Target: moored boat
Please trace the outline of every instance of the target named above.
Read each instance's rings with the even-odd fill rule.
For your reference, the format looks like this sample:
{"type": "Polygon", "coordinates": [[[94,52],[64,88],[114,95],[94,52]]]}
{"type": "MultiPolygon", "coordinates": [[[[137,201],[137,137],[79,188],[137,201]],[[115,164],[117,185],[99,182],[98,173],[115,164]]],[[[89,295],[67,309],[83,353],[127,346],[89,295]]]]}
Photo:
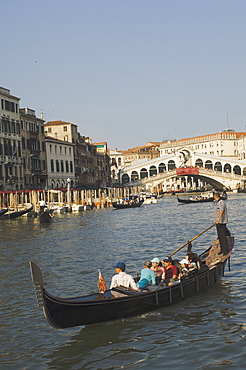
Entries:
{"type": "Polygon", "coordinates": [[[4,214],[8,211],[8,208],[4,208],[6,209],[1,209],[0,212],[0,216],[4,214]]]}
{"type": "Polygon", "coordinates": [[[203,262],[202,267],[196,273],[183,278],[172,285],[163,287],[159,286],[153,286],[147,291],[143,292],[130,289],[122,286],[107,290],[103,293],[93,293],[89,295],[69,298],[59,298],[52,295],[44,288],[44,283],[41,271],[38,265],[34,262],[30,262],[30,266],[33,282],[36,290],[38,302],[42,308],[45,316],[49,324],[55,328],[59,329],[102,322],[112,320],[125,318],[141,314],[162,308],[170,305],[200,291],[204,291],[219,281],[220,276],[224,276],[224,270],[226,263],[230,257],[234,244],[234,237],[228,237],[230,247],[230,251],[226,256],[222,256],[210,254],[213,245],[200,255],[203,262]]]}
{"type": "Polygon", "coordinates": [[[10,211],[5,213],[1,215],[0,214],[0,219],[14,219],[22,216],[26,214],[32,210],[33,208],[32,204],[29,208],[26,208],[22,210],[14,211],[10,211]]]}

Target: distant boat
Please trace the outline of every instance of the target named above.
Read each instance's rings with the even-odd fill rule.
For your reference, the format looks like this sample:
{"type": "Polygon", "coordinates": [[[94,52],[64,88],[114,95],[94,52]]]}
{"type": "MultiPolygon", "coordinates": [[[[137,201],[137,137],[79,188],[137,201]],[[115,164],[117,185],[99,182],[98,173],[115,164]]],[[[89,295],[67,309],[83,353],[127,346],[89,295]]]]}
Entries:
{"type": "Polygon", "coordinates": [[[125,201],[121,203],[116,202],[112,202],[112,206],[117,209],[134,208],[139,207],[143,204],[144,200],[142,199],[138,201],[131,201],[127,202],[125,201]]]}
{"type": "Polygon", "coordinates": [[[1,215],[0,214],[0,219],[14,219],[20,217],[25,214],[26,214],[32,210],[33,208],[32,204],[29,208],[26,208],[22,210],[17,211],[7,212],[1,215]]]}
{"type": "Polygon", "coordinates": [[[44,211],[40,213],[39,219],[40,223],[50,223],[54,222],[54,218],[52,214],[52,211],[48,209],[44,210],[44,211]]]}
{"type": "Polygon", "coordinates": [[[181,198],[177,197],[178,202],[181,203],[185,204],[192,203],[201,203],[212,202],[214,201],[213,197],[203,198],[205,197],[190,198],[192,197],[188,198],[181,198]]]}
{"type": "Polygon", "coordinates": [[[158,202],[157,197],[157,195],[150,193],[141,192],[140,195],[140,197],[144,199],[144,204],[153,204],[158,202]]]}

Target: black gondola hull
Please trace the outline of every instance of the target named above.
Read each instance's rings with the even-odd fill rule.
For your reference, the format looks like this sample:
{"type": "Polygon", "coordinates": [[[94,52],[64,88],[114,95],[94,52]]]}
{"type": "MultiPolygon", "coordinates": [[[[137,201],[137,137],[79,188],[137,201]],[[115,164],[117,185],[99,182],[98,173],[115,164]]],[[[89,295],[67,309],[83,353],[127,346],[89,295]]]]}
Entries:
{"type": "Polygon", "coordinates": [[[27,214],[29,212],[33,209],[33,206],[30,207],[20,211],[15,211],[8,213],[6,213],[0,216],[1,219],[14,219],[22,216],[23,215],[27,214]]]}
{"type": "Polygon", "coordinates": [[[186,297],[204,290],[218,282],[220,278],[224,273],[225,260],[218,263],[209,269],[205,266],[197,275],[187,278],[171,286],[165,287],[153,287],[150,291],[142,293],[122,288],[116,288],[112,290],[108,290],[103,294],[97,293],[86,296],[71,298],[57,298],[48,293],[43,286],[42,274],[38,266],[30,261],[33,280],[36,286],[38,301],[43,309],[46,318],[50,325],[58,329],[84,325],[131,317],[165,307],[177,302],[186,297]],[[115,295],[121,295],[116,298],[115,295]]]}
{"type": "Polygon", "coordinates": [[[127,203],[123,204],[115,202],[112,202],[112,206],[117,209],[121,209],[132,208],[140,207],[143,204],[144,200],[144,199],[141,200],[137,202],[129,203],[127,203]]]}
{"type": "Polygon", "coordinates": [[[6,209],[1,209],[0,212],[0,216],[4,214],[8,211],[7,207],[6,209]]]}
{"type": "Polygon", "coordinates": [[[54,222],[54,219],[52,214],[50,210],[46,210],[42,212],[41,213],[39,217],[39,220],[41,224],[46,223],[50,223],[54,222]]]}
{"type": "Polygon", "coordinates": [[[215,200],[212,198],[196,199],[185,199],[179,198],[177,197],[178,202],[181,203],[185,204],[196,203],[203,203],[212,202],[215,200]]]}

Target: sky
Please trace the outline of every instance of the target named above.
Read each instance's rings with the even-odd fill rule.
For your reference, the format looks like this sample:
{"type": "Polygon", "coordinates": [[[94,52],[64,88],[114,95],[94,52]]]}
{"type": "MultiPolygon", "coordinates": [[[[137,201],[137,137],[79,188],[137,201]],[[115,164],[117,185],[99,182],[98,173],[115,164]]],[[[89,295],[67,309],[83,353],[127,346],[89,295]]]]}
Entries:
{"type": "Polygon", "coordinates": [[[38,117],[43,113],[46,121],[61,120],[76,124],[80,133],[91,138],[93,142],[107,141],[109,148],[121,150],[143,145],[150,141],[158,142],[170,139],[179,139],[215,133],[228,128],[246,132],[246,0],[57,0],[1,0],[0,42],[0,86],[10,89],[11,94],[20,98],[20,107],[27,107],[35,110],[38,117]]]}

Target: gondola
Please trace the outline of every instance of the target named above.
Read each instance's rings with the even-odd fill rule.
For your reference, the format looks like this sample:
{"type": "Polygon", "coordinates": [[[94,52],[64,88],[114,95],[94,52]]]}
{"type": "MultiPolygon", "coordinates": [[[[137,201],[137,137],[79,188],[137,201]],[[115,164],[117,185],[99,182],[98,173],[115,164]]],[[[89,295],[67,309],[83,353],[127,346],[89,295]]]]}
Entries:
{"type": "Polygon", "coordinates": [[[181,198],[177,197],[178,202],[181,203],[185,204],[192,203],[202,203],[213,202],[214,200],[214,198],[213,197],[203,198],[181,198]]]}
{"type": "Polygon", "coordinates": [[[0,216],[6,213],[8,210],[7,208],[0,210],[0,216]]]}
{"type": "MultiPolygon", "coordinates": [[[[226,263],[229,259],[234,245],[234,237],[228,237],[229,247],[229,253],[223,257],[210,253],[213,249],[213,243],[200,257],[203,262],[202,267],[198,270],[196,274],[184,277],[179,281],[170,286],[161,287],[157,286],[153,286],[146,292],[140,292],[124,287],[119,287],[107,290],[103,293],[95,293],[88,295],[70,298],[60,298],[52,296],[44,287],[44,283],[41,271],[38,265],[34,262],[30,262],[30,268],[39,306],[41,306],[48,323],[55,328],[59,329],[96,323],[125,318],[141,314],[168,306],[179,301],[192,294],[202,292],[219,281],[220,276],[223,276],[226,263]]],[[[218,245],[218,241],[214,242],[218,245]]]]}
{"type": "Polygon", "coordinates": [[[54,218],[51,210],[47,209],[45,210],[40,213],[39,220],[41,224],[47,223],[51,223],[54,222],[54,218]]]}
{"type": "Polygon", "coordinates": [[[122,203],[112,202],[112,206],[117,209],[134,208],[139,207],[143,204],[144,200],[145,199],[142,199],[138,201],[131,201],[126,203],[122,203]]]}
{"type": "Polygon", "coordinates": [[[6,213],[2,215],[0,215],[0,219],[14,219],[19,217],[29,212],[30,212],[33,208],[32,204],[30,207],[23,210],[18,211],[14,211],[6,213]]]}

